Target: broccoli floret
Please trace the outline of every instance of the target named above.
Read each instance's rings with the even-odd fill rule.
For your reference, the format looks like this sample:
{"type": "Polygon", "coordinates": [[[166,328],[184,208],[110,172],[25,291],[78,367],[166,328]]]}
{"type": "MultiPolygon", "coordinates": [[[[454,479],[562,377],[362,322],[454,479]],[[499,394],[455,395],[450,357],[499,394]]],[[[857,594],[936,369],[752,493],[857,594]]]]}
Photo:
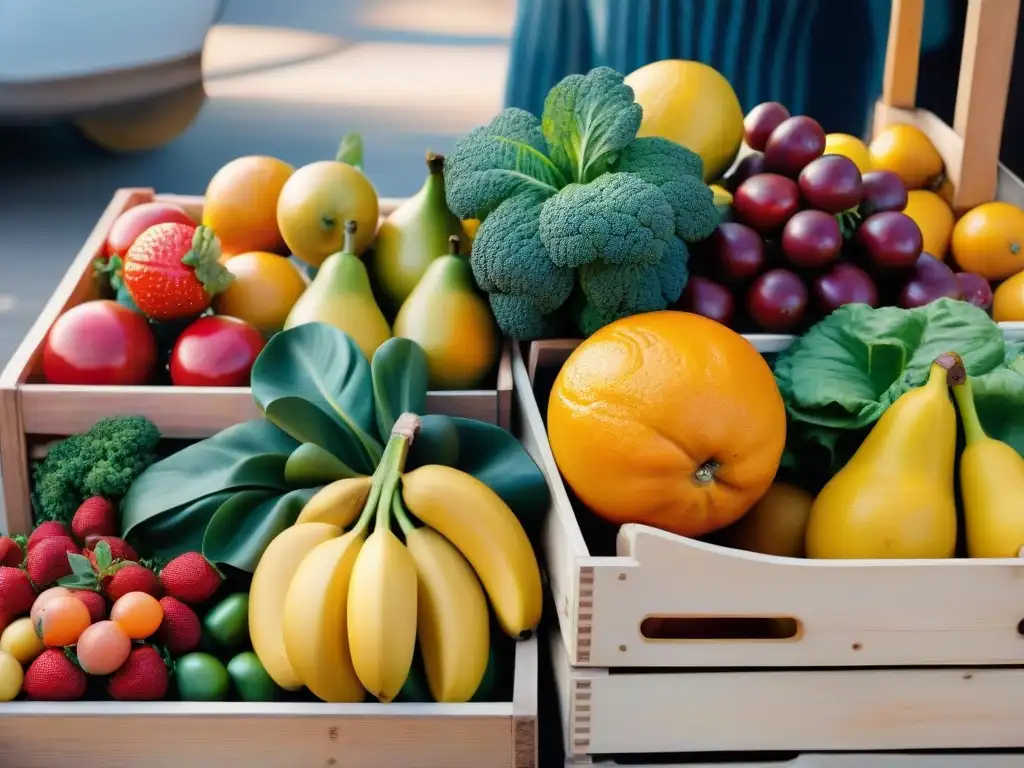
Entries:
{"type": "Polygon", "coordinates": [[[659,261],[669,240],[674,234],[674,214],[662,191],[633,173],[605,174],[586,185],[571,184],[543,203],[540,218],[540,237],[553,261],[560,266],[579,267],[599,259],[614,264],[654,264],[659,261]]]}
{"type": "Polygon", "coordinates": [[[601,327],[620,318],[645,312],[659,310],[666,307],[657,270],[648,265],[611,265],[598,260],[579,269],[579,283],[582,294],[586,301],[579,313],[579,320],[582,331],[588,336],[601,327]]]}
{"type": "MultiPolygon", "coordinates": [[[[470,262],[477,283],[485,291],[523,297],[541,314],[549,314],[557,309],[568,299],[574,284],[573,271],[552,262],[540,239],[539,222],[541,208],[539,199],[528,195],[520,195],[502,202],[480,225],[473,244],[470,262]]],[[[502,329],[511,334],[511,329],[502,324],[502,329]]]]}
{"type": "Polygon", "coordinates": [[[657,267],[657,273],[660,284],[661,292],[667,306],[671,305],[678,301],[689,277],[688,267],[689,255],[689,249],[684,241],[676,237],[670,243],[657,267]]]}
{"type": "Polygon", "coordinates": [[[707,239],[717,227],[720,221],[721,215],[714,203],[714,193],[700,178],[685,176],[662,184],[661,189],[675,213],[675,234],[687,242],[697,242],[707,239]]]}
{"type": "Polygon", "coordinates": [[[672,141],[658,137],[640,137],[622,150],[612,168],[615,172],[627,172],[636,173],[652,184],[660,185],[666,182],[686,176],[692,176],[703,180],[703,162],[700,155],[672,141]]]}
{"type": "Polygon", "coordinates": [[[446,198],[450,211],[460,218],[484,220],[503,200],[526,192],[542,197],[551,196],[567,182],[556,164],[546,156],[547,147],[538,119],[528,111],[509,107],[497,115],[489,125],[474,129],[456,142],[444,165],[446,198]]]}
{"type": "Polygon", "coordinates": [[[633,89],[624,84],[624,76],[609,67],[597,67],[584,74],[568,75],[553,87],[546,97],[542,119],[542,126],[551,157],[567,178],[585,184],[606,172],[618,153],[634,141],[642,120],[642,107],[634,102],[633,89]]]}
{"type": "Polygon", "coordinates": [[[38,506],[38,521],[53,520],[69,524],[78,506],[88,497],[99,496],[114,500],[123,496],[133,481],[157,458],[156,448],[161,436],[155,425],[142,416],[103,418],[85,433],[69,437],[53,446],[44,460],[36,466],[33,475],[35,496],[38,506]]]}
{"type": "Polygon", "coordinates": [[[528,298],[497,292],[490,292],[489,299],[493,313],[502,331],[510,337],[519,340],[530,340],[554,335],[558,324],[557,319],[551,314],[545,314],[528,298]]]}

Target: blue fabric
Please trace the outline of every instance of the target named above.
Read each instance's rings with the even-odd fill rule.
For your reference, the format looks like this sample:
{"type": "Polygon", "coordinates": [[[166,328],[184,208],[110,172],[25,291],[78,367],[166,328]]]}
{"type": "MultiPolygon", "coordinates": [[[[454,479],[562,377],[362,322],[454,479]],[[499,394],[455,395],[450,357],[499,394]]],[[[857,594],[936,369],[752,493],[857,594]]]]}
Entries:
{"type": "MultiPolygon", "coordinates": [[[[811,114],[828,130],[863,134],[871,106],[880,91],[891,4],[889,0],[519,0],[507,91],[507,103],[540,114],[545,93],[562,77],[603,63],[626,74],[652,61],[670,58],[700,60],[718,69],[733,85],[745,111],[765,100],[783,101],[793,113],[811,114]]],[[[951,0],[928,0],[922,44],[925,51],[941,46],[950,35],[951,0]]]]}

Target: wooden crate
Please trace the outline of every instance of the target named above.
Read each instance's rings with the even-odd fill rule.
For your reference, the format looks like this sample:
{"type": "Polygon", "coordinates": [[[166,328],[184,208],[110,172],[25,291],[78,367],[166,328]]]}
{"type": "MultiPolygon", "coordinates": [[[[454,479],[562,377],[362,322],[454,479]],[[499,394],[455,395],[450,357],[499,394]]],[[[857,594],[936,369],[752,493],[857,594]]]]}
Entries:
{"type": "Polygon", "coordinates": [[[700,757],[682,762],[661,759],[656,763],[641,763],[631,759],[627,762],[619,762],[613,758],[585,759],[581,760],[571,759],[564,762],[564,768],[578,768],[582,766],[592,766],[596,768],[614,768],[621,765],[630,768],[1020,768],[1024,763],[1024,753],[990,753],[966,752],[951,754],[919,753],[803,753],[791,759],[755,758],[724,762],[716,759],[712,763],[700,757]]]}
{"type": "MultiPolygon", "coordinates": [[[[93,260],[101,253],[109,228],[123,211],[153,199],[182,205],[198,222],[202,214],[203,197],[156,195],[152,189],[119,189],[29,332],[0,375],[0,451],[6,519],[0,521],[0,531],[27,531],[31,524],[29,489],[29,458],[34,443],[85,431],[101,417],[127,413],[146,416],[169,438],[205,438],[239,422],[260,416],[249,387],[93,386],[58,386],[41,382],[40,364],[43,342],[56,319],[69,308],[100,296],[100,286],[94,277],[93,260]]],[[[428,396],[428,411],[472,418],[509,427],[512,382],[509,344],[505,346],[498,366],[495,390],[430,392],[428,396]]],[[[393,210],[402,200],[381,199],[382,216],[393,210]]]]}
{"type": "MultiPolygon", "coordinates": [[[[781,558],[730,549],[637,524],[620,527],[613,556],[592,554],[548,443],[544,420],[533,385],[559,368],[578,342],[558,339],[515,347],[512,361],[518,435],[549,481],[553,497],[541,542],[559,625],[554,656],[568,754],[577,759],[609,753],[763,750],[822,751],[1024,747],[1024,667],[1024,560],[838,561],[781,558]],[[694,639],[651,639],[644,636],[642,622],[653,617],[695,619],[719,626],[720,634],[694,639]],[[762,627],[793,627],[785,634],[732,632],[737,626],[762,627]]],[[[785,349],[789,337],[759,337],[754,345],[764,353],[785,349]]]]}
{"type": "Polygon", "coordinates": [[[537,638],[517,643],[512,702],[497,703],[433,704],[209,703],[179,702],[128,703],[108,702],[20,702],[0,704],[0,765],[4,768],[53,768],[63,764],[89,768],[181,768],[272,768],[309,766],[344,768],[476,768],[487,767],[534,768],[537,764],[537,638]]]}

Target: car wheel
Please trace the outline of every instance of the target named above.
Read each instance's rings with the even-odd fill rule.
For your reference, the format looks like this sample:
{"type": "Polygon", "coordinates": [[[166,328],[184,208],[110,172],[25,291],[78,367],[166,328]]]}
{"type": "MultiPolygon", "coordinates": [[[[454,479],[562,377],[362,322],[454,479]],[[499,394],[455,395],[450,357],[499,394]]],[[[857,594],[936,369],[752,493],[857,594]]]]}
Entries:
{"type": "Polygon", "coordinates": [[[142,152],[159,148],[171,142],[181,134],[195,121],[207,97],[201,82],[162,95],[102,109],[97,111],[75,116],[73,123],[82,134],[92,143],[107,151],[118,153],[142,152]]]}

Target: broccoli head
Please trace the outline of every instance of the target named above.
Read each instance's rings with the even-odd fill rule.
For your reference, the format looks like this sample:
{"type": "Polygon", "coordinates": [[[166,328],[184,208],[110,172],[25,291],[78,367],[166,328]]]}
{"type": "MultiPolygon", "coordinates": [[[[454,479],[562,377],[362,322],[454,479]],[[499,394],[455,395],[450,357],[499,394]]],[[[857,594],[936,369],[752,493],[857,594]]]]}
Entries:
{"type": "Polygon", "coordinates": [[[45,459],[35,466],[33,477],[38,521],[53,520],[68,524],[82,501],[92,496],[101,496],[115,501],[126,493],[130,485],[157,457],[156,448],[161,436],[154,424],[140,416],[102,418],[87,432],[69,437],[51,447],[45,459]]]}
{"type": "Polygon", "coordinates": [[[528,340],[557,335],[558,319],[555,314],[544,314],[529,298],[498,292],[491,292],[488,297],[494,315],[503,332],[513,339],[528,340]]]}
{"type": "Polygon", "coordinates": [[[499,113],[489,125],[476,128],[457,141],[445,160],[444,175],[447,204],[452,213],[462,219],[477,219],[483,221],[502,201],[526,192],[543,197],[552,195],[566,183],[559,168],[547,155],[547,147],[538,119],[529,112],[515,108],[508,108],[499,113]]]}
{"type": "Polygon", "coordinates": [[[654,264],[659,261],[666,245],[674,233],[674,212],[660,189],[633,174],[615,173],[602,176],[587,184],[570,184],[542,205],[540,219],[540,237],[552,261],[561,266],[579,267],[599,259],[614,264],[654,264]]]}

